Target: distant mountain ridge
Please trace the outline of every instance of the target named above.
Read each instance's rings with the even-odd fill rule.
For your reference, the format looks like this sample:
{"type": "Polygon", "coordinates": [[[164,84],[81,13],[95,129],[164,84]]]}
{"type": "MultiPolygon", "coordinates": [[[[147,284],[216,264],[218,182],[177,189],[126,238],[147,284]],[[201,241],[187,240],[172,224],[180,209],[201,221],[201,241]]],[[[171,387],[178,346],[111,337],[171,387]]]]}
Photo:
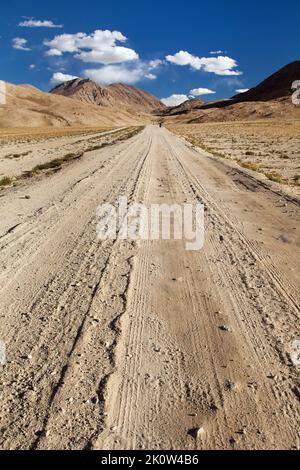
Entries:
{"type": "Polygon", "coordinates": [[[60,84],[50,91],[50,93],[64,96],[88,103],[103,107],[122,108],[130,112],[149,113],[164,109],[165,105],[160,100],[149,93],[132,86],[119,83],[106,86],[102,86],[89,79],[82,79],[79,78],[60,84]]]}
{"type": "Polygon", "coordinates": [[[300,79],[300,61],[295,61],[286,65],[257,85],[246,92],[238,94],[229,99],[203,103],[193,103],[194,100],[187,101],[178,106],[157,111],[157,114],[167,121],[179,123],[191,123],[227,121],[247,120],[271,118],[300,118],[300,107],[293,104],[291,98],[293,91],[291,87],[293,82],[300,79]]]}
{"type": "Polygon", "coordinates": [[[57,86],[49,93],[45,93],[29,85],[20,85],[6,84],[7,94],[6,104],[0,106],[0,127],[45,127],[88,126],[120,126],[142,124],[163,120],[167,123],[192,123],[234,121],[262,119],[300,119],[300,106],[293,105],[291,97],[293,91],[291,87],[293,82],[300,79],[300,61],[295,61],[280,69],[255,87],[244,93],[240,93],[229,99],[212,102],[204,102],[198,99],[189,100],[176,107],[166,107],[159,99],[144,91],[129,85],[121,84],[115,84],[107,86],[100,86],[91,80],[78,78],[57,86]]]}
{"type": "Polygon", "coordinates": [[[290,96],[292,92],[291,86],[293,82],[300,79],[300,61],[295,61],[288,64],[251,89],[246,92],[236,95],[232,98],[238,101],[267,101],[284,97],[290,96]]]}
{"type": "Polygon", "coordinates": [[[149,122],[150,118],[146,114],[142,116],[128,112],[121,106],[117,108],[101,108],[93,103],[77,101],[69,97],[43,92],[30,85],[15,85],[6,83],[7,97],[6,104],[0,106],[0,127],[4,128],[27,127],[42,127],[99,126],[117,127],[121,126],[143,124],[149,122]]]}
{"type": "Polygon", "coordinates": [[[169,115],[178,114],[184,114],[189,112],[192,110],[197,109],[204,105],[206,103],[204,100],[196,99],[198,98],[195,98],[185,101],[179,105],[172,107],[166,108],[165,110],[161,110],[161,114],[165,113],[169,115]]]}

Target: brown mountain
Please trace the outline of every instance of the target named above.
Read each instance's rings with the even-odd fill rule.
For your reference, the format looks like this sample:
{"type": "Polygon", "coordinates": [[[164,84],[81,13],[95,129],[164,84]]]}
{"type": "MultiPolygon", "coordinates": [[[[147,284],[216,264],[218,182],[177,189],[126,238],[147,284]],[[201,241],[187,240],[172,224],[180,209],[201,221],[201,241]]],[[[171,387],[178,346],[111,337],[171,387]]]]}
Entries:
{"type": "Polygon", "coordinates": [[[103,107],[115,107],[119,109],[124,109],[132,113],[150,113],[165,108],[165,105],[155,97],[148,93],[135,87],[123,84],[114,84],[107,86],[101,86],[88,79],[79,79],[79,78],[59,85],[53,89],[50,93],[69,97],[84,102],[97,105],[103,107]]]}
{"type": "Polygon", "coordinates": [[[234,96],[233,99],[243,102],[248,101],[267,101],[284,97],[289,97],[292,93],[291,86],[293,82],[300,79],[300,61],[295,61],[285,66],[273,74],[255,87],[246,92],[234,96]]]}
{"type": "Polygon", "coordinates": [[[184,113],[180,107],[168,108],[163,111],[159,112],[167,121],[189,123],[227,121],[263,119],[268,118],[295,118],[300,119],[300,107],[293,104],[291,98],[292,91],[291,87],[292,83],[300,77],[300,61],[296,61],[287,65],[247,92],[236,95],[230,99],[204,103],[200,106],[191,106],[190,110],[186,104],[184,113]]]}
{"type": "Polygon", "coordinates": [[[169,115],[176,115],[185,114],[193,110],[201,108],[205,103],[205,101],[203,100],[198,99],[194,98],[186,101],[174,107],[165,108],[160,110],[159,114],[164,115],[164,114],[169,115]]]}
{"type": "Polygon", "coordinates": [[[122,106],[113,108],[100,108],[94,104],[86,102],[82,102],[63,96],[43,92],[29,85],[15,85],[6,83],[7,94],[6,99],[6,104],[0,106],[0,127],[4,128],[15,127],[50,127],[79,126],[122,126],[147,122],[147,119],[139,118],[128,112],[122,106]]]}

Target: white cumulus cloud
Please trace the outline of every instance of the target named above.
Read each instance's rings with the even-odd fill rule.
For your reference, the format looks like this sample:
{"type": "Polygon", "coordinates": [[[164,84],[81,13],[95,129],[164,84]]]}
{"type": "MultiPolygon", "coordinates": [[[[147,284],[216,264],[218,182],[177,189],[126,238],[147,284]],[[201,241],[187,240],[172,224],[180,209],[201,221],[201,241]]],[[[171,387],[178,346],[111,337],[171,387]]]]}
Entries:
{"type": "Polygon", "coordinates": [[[164,64],[164,62],[162,60],[158,59],[153,59],[155,60],[150,60],[149,63],[149,69],[154,69],[164,64]]]}
{"type": "Polygon", "coordinates": [[[182,50],[173,55],[167,55],[166,60],[171,63],[181,66],[190,66],[196,70],[202,70],[216,74],[224,76],[229,75],[241,75],[241,72],[235,70],[237,66],[237,62],[233,59],[227,56],[207,57],[200,57],[194,56],[188,52],[182,50]]]}
{"type": "Polygon", "coordinates": [[[23,38],[17,37],[12,40],[12,47],[15,49],[25,51],[29,51],[32,50],[28,47],[27,46],[27,40],[23,38]]]}
{"type": "Polygon", "coordinates": [[[235,91],[238,93],[244,93],[250,90],[248,89],[236,89],[235,91]]]}
{"type": "Polygon", "coordinates": [[[107,84],[123,82],[122,83],[132,84],[136,83],[142,79],[145,75],[144,67],[140,66],[132,68],[127,67],[124,65],[108,65],[98,69],[86,69],[84,72],[84,76],[91,79],[100,84],[107,84]]]}
{"type": "Polygon", "coordinates": [[[173,55],[168,55],[166,56],[166,60],[171,63],[178,65],[183,66],[189,65],[198,70],[200,70],[201,67],[200,58],[194,56],[188,52],[186,51],[182,51],[182,50],[173,55]]]}
{"type": "Polygon", "coordinates": [[[71,34],[66,33],[57,35],[51,40],[48,39],[44,40],[44,44],[47,48],[46,55],[59,58],[65,54],[70,54],[76,59],[87,64],[94,64],[87,67],[83,70],[82,75],[95,81],[104,84],[121,82],[132,84],[142,80],[156,80],[159,69],[165,64],[165,61],[160,59],[154,59],[146,61],[140,59],[138,53],[133,49],[126,46],[127,38],[119,31],[101,30],[99,29],[90,34],[82,32],[71,34]]]}
{"type": "Polygon", "coordinates": [[[240,71],[234,70],[237,66],[237,62],[233,59],[229,57],[225,56],[219,56],[212,58],[202,58],[201,60],[203,67],[203,69],[207,72],[215,73],[217,75],[226,76],[233,75],[237,76],[242,74],[240,71]]]}
{"type": "Polygon", "coordinates": [[[55,73],[54,73],[51,79],[51,82],[54,84],[64,83],[64,82],[72,80],[78,78],[78,77],[72,75],[61,73],[63,72],[57,72],[55,73]]]}
{"type": "Polygon", "coordinates": [[[216,92],[210,89],[206,88],[195,88],[190,91],[190,95],[197,96],[205,95],[210,94],[215,94],[216,92]]]}
{"type": "Polygon", "coordinates": [[[152,73],[148,73],[150,74],[146,74],[145,77],[146,78],[150,80],[154,80],[158,77],[154,74],[152,73]]]}
{"type": "Polygon", "coordinates": [[[53,23],[53,21],[49,20],[36,20],[32,18],[23,21],[18,24],[18,26],[23,27],[34,28],[38,27],[53,28],[61,28],[64,26],[53,23]]]}
{"type": "Polygon", "coordinates": [[[109,64],[124,62],[138,59],[138,55],[134,50],[127,48],[118,46],[114,46],[106,50],[92,50],[87,52],[83,51],[75,55],[75,58],[82,60],[84,62],[92,63],[109,64]]]}
{"type": "Polygon", "coordinates": [[[124,43],[127,39],[120,31],[97,30],[89,35],[84,33],[68,34],[64,34],[56,36],[51,40],[44,41],[44,44],[48,47],[47,56],[60,56],[66,53],[74,54],[74,57],[85,62],[107,64],[113,64],[136,60],[140,57],[138,55],[134,50],[117,44],[119,42],[124,43]]]}
{"type": "Polygon", "coordinates": [[[167,106],[177,106],[184,102],[188,100],[189,98],[187,95],[183,94],[174,94],[166,98],[162,98],[161,101],[167,106]]]}
{"type": "Polygon", "coordinates": [[[152,62],[138,60],[131,63],[123,64],[111,64],[103,66],[99,68],[93,68],[84,70],[84,76],[93,80],[100,84],[122,83],[133,84],[145,79],[150,80],[155,80],[158,76],[152,72],[154,68],[152,62]]]}

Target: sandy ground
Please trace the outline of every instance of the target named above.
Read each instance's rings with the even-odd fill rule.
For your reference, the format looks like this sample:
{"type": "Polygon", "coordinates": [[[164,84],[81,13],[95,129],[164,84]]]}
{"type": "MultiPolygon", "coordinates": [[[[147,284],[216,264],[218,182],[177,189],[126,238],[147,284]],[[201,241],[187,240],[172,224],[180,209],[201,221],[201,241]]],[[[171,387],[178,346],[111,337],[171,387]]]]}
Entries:
{"type": "Polygon", "coordinates": [[[215,123],[206,123],[195,125],[186,125],[170,126],[171,130],[177,134],[187,137],[192,143],[220,156],[237,162],[242,166],[265,175],[267,178],[289,186],[296,194],[300,195],[300,121],[269,120],[267,121],[215,123]]]}
{"type": "Polygon", "coordinates": [[[229,167],[225,159],[218,160],[192,148],[165,129],[149,125],[143,132],[124,142],[89,153],[50,176],[28,181],[27,186],[2,190],[0,200],[1,288],[1,310],[0,339],[6,343],[7,361],[1,368],[0,442],[2,449],[295,449],[300,447],[299,415],[300,403],[299,365],[292,361],[293,341],[299,338],[299,205],[296,199],[281,196],[240,168],[229,167]],[[119,195],[128,195],[129,202],[160,203],[204,202],[206,209],[206,239],[201,251],[186,251],[184,240],[144,241],[96,240],[96,210],[98,203],[115,201],[119,195]],[[31,198],[23,199],[24,190],[31,198]]]}
{"type": "Polygon", "coordinates": [[[112,129],[112,126],[92,127],[75,126],[73,127],[56,128],[52,127],[38,127],[30,128],[26,127],[12,128],[8,128],[0,127],[0,141],[1,145],[7,143],[11,142],[16,143],[26,143],[34,140],[38,143],[38,140],[47,138],[73,136],[83,134],[93,134],[108,131],[112,129]]]}
{"type": "Polygon", "coordinates": [[[14,138],[8,138],[6,142],[1,144],[0,153],[0,179],[3,177],[16,178],[40,164],[44,164],[54,159],[59,159],[71,153],[80,153],[85,152],[96,145],[99,144],[112,142],[122,135],[125,128],[106,130],[101,132],[87,133],[83,132],[75,135],[58,136],[39,138],[34,138],[34,133],[29,141],[25,141],[22,137],[14,138]]]}

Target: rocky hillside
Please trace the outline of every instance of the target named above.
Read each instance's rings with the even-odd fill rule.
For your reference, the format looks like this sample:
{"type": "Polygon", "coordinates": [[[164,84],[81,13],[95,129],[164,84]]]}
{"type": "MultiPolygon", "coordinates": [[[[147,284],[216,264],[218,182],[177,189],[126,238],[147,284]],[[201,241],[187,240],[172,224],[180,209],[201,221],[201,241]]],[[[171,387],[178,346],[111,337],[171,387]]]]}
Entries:
{"type": "Polygon", "coordinates": [[[173,107],[169,107],[161,110],[158,112],[162,115],[166,114],[167,115],[177,115],[189,113],[192,110],[198,109],[202,107],[205,103],[205,101],[203,100],[198,99],[194,98],[186,101],[177,106],[173,107]]]}
{"type": "Polygon", "coordinates": [[[120,109],[124,109],[132,113],[149,113],[164,109],[165,105],[155,97],[148,93],[135,87],[123,84],[114,84],[107,86],[100,86],[93,81],[88,79],[78,79],[80,78],[63,83],[54,88],[51,92],[53,94],[61,95],[91,104],[95,104],[102,107],[115,107],[120,109]]]}
{"type": "MultiPolygon", "coordinates": [[[[79,102],[67,97],[43,92],[29,85],[19,85],[7,84],[7,97],[6,104],[0,106],[0,127],[4,128],[15,127],[54,127],[77,126],[122,126],[141,123],[144,117],[137,117],[123,109],[122,106],[114,108],[100,108],[94,104],[86,102],[79,102]]],[[[147,123],[147,118],[143,121],[147,123]]]]}

